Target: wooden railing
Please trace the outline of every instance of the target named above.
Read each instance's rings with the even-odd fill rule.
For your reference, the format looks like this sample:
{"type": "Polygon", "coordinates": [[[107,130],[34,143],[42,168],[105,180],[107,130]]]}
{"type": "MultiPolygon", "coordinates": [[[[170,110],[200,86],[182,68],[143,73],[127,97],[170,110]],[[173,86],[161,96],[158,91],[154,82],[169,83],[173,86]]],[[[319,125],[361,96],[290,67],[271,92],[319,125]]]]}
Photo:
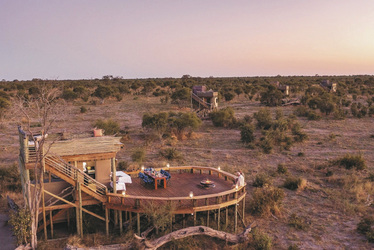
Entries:
{"type": "Polygon", "coordinates": [[[83,186],[88,188],[92,191],[99,195],[104,196],[107,194],[107,187],[103,184],[90,177],[90,176],[86,174],[81,170],[71,165],[58,156],[50,153],[45,157],[45,164],[52,168],[56,170],[61,174],[72,179],[78,183],[82,184],[83,186]]]}
{"type": "MultiPolygon", "coordinates": [[[[144,206],[148,206],[151,204],[159,206],[166,205],[170,205],[176,214],[187,213],[191,213],[200,211],[204,211],[221,208],[236,204],[243,199],[246,194],[245,186],[235,187],[229,190],[222,192],[213,194],[196,196],[190,197],[191,196],[175,197],[158,197],[126,195],[107,193],[108,200],[107,203],[121,208],[125,210],[136,212],[144,212],[144,206]]],[[[170,167],[169,169],[165,168],[167,170],[171,172],[186,171],[193,173],[201,173],[208,172],[212,175],[214,174],[221,178],[225,178],[225,180],[234,180],[237,176],[214,168],[191,166],[185,166],[183,167],[170,167]]],[[[133,172],[129,172],[130,175],[137,175],[140,171],[135,171],[133,172]]]]}
{"type": "Polygon", "coordinates": [[[211,108],[211,104],[207,102],[206,102],[195,94],[193,93],[191,93],[193,99],[202,105],[206,108],[209,108],[207,109],[211,108]]]}

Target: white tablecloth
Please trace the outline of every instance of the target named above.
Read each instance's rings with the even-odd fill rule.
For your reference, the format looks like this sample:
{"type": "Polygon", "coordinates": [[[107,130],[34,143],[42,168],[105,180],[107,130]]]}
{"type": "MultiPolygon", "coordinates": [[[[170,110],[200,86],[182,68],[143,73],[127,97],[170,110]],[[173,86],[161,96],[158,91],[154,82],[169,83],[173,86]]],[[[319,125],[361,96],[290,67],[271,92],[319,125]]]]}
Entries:
{"type": "MultiPolygon", "coordinates": [[[[125,183],[121,183],[117,182],[116,185],[116,187],[117,191],[126,190],[126,186],[125,183]]],[[[111,182],[110,185],[113,189],[113,182],[111,182]]]]}
{"type": "Polygon", "coordinates": [[[117,182],[122,183],[132,183],[131,177],[129,175],[122,171],[116,171],[117,181],[117,182]]]}

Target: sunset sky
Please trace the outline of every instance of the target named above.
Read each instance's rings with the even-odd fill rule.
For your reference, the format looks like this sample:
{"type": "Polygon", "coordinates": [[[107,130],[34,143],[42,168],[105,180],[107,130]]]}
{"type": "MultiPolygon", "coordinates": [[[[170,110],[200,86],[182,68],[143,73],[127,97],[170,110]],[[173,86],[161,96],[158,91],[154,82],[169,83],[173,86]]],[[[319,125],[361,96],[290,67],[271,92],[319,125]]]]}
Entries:
{"type": "Polygon", "coordinates": [[[132,1],[118,0],[43,0],[28,1],[12,0],[0,0],[0,79],[11,80],[15,79],[24,80],[35,78],[50,79],[81,79],[100,78],[104,75],[122,76],[126,78],[170,77],[180,77],[185,74],[204,77],[213,76],[262,76],[285,75],[333,75],[374,74],[374,0],[254,0],[250,1],[206,0],[136,0],[132,1]]]}

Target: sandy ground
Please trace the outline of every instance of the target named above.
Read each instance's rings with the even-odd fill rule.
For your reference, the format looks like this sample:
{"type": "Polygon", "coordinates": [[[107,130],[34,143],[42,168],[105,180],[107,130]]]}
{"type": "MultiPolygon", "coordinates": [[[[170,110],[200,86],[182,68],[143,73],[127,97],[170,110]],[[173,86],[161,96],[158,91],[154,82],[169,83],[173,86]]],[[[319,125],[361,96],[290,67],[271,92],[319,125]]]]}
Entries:
{"type": "Polygon", "coordinates": [[[0,214],[0,249],[3,250],[12,250],[16,248],[15,242],[15,238],[12,234],[11,228],[10,227],[7,223],[8,217],[6,214],[0,214]]]}

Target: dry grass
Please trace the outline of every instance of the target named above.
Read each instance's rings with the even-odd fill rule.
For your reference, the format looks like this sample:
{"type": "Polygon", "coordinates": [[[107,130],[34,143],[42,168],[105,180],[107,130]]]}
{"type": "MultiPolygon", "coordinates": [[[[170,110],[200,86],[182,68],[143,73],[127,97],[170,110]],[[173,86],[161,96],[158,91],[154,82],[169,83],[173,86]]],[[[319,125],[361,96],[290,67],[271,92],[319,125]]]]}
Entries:
{"type": "MultiPolygon", "coordinates": [[[[142,117],[144,112],[176,111],[179,107],[168,104],[160,104],[160,97],[141,97],[135,100],[132,96],[126,96],[120,103],[110,99],[102,105],[89,105],[87,113],[80,113],[80,107],[84,104],[78,102],[67,107],[67,112],[54,127],[54,132],[87,133],[93,128],[93,122],[99,119],[113,119],[119,122],[121,128],[130,132],[124,143],[124,149],[118,153],[117,158],[130,164],[130,168],[137,168],[138,164],[132,162],[131,155],[135,148],[144,147],[146,152],[146,164],[160,165],[166,162],[159,154],[160,148],[173,147],[183,154],[184,164],[217,167],[232,173],[238,170],[242,170],[248,183],[249,197],[253,192],[252,181],[258,172],[276,173],[278,164],[284,164],[287,168],[287,174],[276,174],[273,178],[273,186],[281,186],[288,176],[302,176],[307,182],[301,184],[298,192],[284,189],[285,197],[282,203],[281,214],[288,215],[294,213],[310,222],[308,232],[300,231],[289,233],[288,216],[281,216],[276,219],[272,217],[264,219],[247,215],[248,220],[256,220],[259,227],[272,236],[274,249],[284,249],[293,244],[299,245],[301,249],[322,248],[330,249],[343,248],[365,249],[374,247],[374,245],[368,245],[355,230],[361,213],[374,213],[373,205],[368,205],[373,196],[373,182],[365,178],[374,171],[374,140],[370,137],[374,130],[373,118],[354,119],[350,118],[341,121],[326,119],[319,121],[309,121],[305,118],[297,118],[309,137],[306,142],[292,146],[290,150],[281,152],[277,147],[272,154],[264,154],[258,149],[247,149],[240,141],[240,131],[235,129],[216,128],[208,121],[204,121],[200,130],[183,140],[170,139],[162,140],[147,140],[141,127],[142,117]],[[357,172],[335,167],[328,168],[332,172],[332,176],[326,176],[327,168],[316,166],[325,166],[332,160],[348,154],[362,154],[369,169],[357,172]]],[[[0,166],[9,166],[17,161],[18,147],[16,121],[16,115],[0,127],[0,133],[3,139],[0,144],[0,166]]],[[[260,109],[259,103],[252,103],[242,96],[228,104],[233,107],[238,118],[253,114],[260,109]]],[[[293,114],[294,107],[283,107],[284,115],[293,114]]],[[[189,246],[196,248],[202,246],[189,242],[189,246]]],[[[97,236],[98,243],[101,237],[97,236]]],[[[276,109],[271,109],[273,114],[276,109]]]]}

